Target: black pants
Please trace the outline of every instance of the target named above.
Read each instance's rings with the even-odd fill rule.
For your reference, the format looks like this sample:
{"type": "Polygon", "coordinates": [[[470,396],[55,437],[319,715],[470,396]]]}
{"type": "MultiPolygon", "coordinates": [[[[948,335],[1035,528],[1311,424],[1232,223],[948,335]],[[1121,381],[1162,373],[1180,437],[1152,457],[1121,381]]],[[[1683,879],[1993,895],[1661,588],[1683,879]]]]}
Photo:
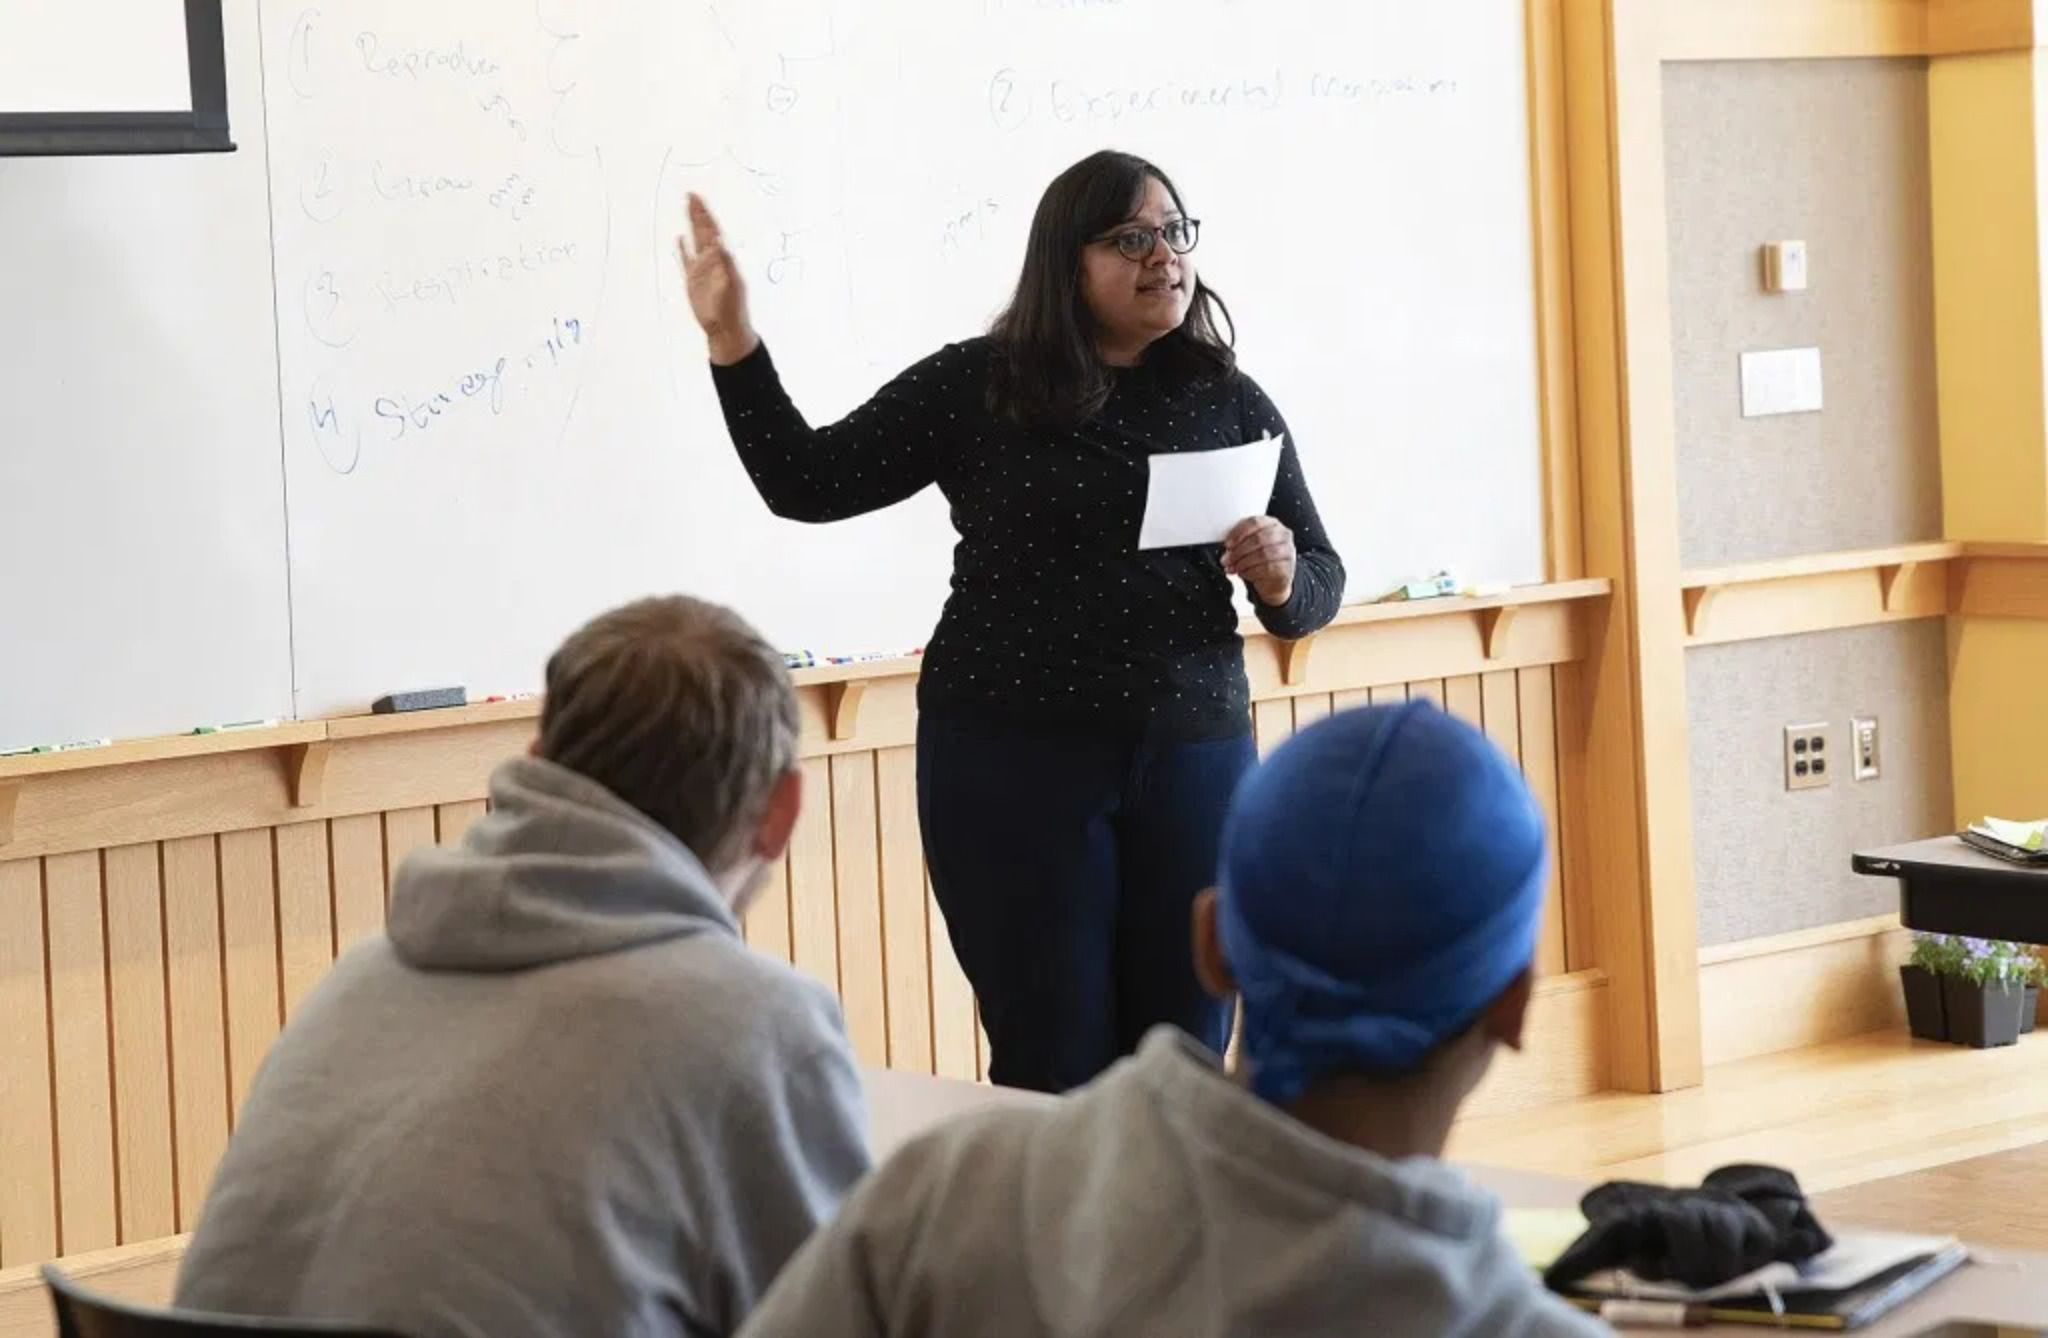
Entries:
{"type": "Polygon", "coordinates": [[[1227,1042],[1231,1008],[1202,991],[1192,965],[1191,908],[1195,895],[1215,882],[1221,827],[1232,792],[1256,757],[1251,735],[1195,743],[1136,744],[1033,728],[925,717],[918,730],[918,794],[924,847],[935,893],[952,945],[977,998],[990,1042],[990,1080],[999,1085],[1058,1093],[1082,1085],[1134,1048],[1153,1025],[1171,1022],[1219,1052],[1227,1042]]]}

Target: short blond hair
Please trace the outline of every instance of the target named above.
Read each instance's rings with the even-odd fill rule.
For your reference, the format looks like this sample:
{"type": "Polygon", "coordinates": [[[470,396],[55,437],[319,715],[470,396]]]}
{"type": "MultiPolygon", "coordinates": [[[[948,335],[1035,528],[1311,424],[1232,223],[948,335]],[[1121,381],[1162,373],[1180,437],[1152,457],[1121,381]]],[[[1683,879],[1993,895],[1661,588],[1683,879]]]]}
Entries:
{"type": "Polygon", "coordinates": [[[798,710],[785,661],[742,617],[723,607],[681,595],[640,600],[600,615],[573,634],[549,660],[537,755],[594,780],[674,834],[715,874],[738,863],[777,783],[797,765],[798,710]]]}

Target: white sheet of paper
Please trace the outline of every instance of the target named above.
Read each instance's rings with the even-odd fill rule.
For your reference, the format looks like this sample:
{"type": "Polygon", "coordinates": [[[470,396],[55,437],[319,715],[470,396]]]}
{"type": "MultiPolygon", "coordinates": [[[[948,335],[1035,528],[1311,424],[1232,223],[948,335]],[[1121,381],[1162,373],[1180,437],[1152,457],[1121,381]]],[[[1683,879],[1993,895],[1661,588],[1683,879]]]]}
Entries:
{"type": "Polygon", "coordinates": [[[1285,437],[1268,437],[1238,446],[1205,451],[1152,455],[1147,500],[1139,541],[1140,550],[1220,543],[1239,522],[1267,512],[1275,485],[1285,437]]]}

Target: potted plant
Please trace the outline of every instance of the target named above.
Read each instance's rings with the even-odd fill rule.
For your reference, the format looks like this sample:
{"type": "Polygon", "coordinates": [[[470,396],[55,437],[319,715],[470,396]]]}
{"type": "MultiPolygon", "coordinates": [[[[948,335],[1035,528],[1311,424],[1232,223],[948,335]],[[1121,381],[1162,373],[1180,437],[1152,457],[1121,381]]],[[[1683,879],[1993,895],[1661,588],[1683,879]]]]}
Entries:
{"type": "Polygon", "coordinates": [[[2014,944],[1991,940],[1965,938],[1957,940],[1963,950],[1956,972],[1942,975],[1945,1013],[1950,1040],[1982,1049],[2016,1043],[2019,1034],[2022,1006],[2025,996],[2023,954],[2014,944]]]}
{"type": "Polygon", "coordinates": [[[1910,959],[1899,968],[1910,1032],[1915,1038],[1944,1042],[1950,1039],[1944,1000],[1944,978],[1959,972],[1964,953],[1961,944],[1949,936],[1915,932],[1910,959]]]}
{"type": "Polygon", "coordinates": [[[2029,1034],[2035,1031],[2040,989],[2044,981],[2048,981],[2048,962],[2044,962],[2037,948],[2019,949],[2023,996],[2020,1024],[2020,1034],[2029,1034]]]}

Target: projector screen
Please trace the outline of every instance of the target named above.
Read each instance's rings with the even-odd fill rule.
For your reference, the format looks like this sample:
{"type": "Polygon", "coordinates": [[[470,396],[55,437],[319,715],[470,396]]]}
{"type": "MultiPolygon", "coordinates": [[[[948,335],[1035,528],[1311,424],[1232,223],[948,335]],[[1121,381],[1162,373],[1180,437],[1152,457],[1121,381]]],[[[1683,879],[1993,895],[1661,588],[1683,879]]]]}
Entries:
{"type": "Polygon", "coordinates": [[[232,148],[227,118],[221,0],[0,0],[0,156],[224,151],[232,148]]]}

